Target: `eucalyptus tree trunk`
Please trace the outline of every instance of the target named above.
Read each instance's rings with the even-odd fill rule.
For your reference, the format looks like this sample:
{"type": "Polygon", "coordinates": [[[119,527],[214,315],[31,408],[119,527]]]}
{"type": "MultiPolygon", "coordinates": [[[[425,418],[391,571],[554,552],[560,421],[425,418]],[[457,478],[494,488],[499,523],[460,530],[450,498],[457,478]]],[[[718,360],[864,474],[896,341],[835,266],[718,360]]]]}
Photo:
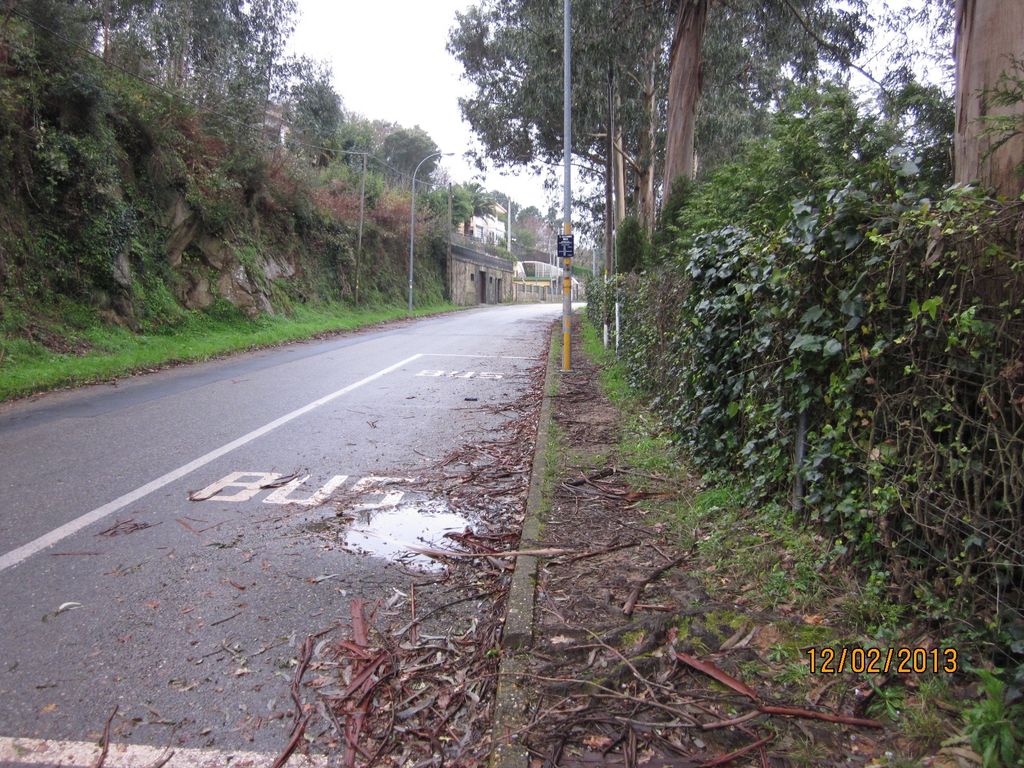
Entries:
{"type": "Polygon", "coordinates": [[[170,64],[171,69],[169,75],[171,88],[183,90],[189,78],[189,69],[190,65],[189,54],[193,34],[191,9],[183,4],[179,9],[181,15],[176,29],[169,30],[172,60],[170,64]]]}
{"type": "Polygon", "coordinates": [[[702,59],[701,52],[706,26],[709,0],[681,0],[676,17],[675,32],[670,53],[670,60],[665,169],[663,180],[664,188],[668,190],[677,177],[693,178],[695,169],[694,160],[694,138],[698,105],[702,86],[702,59]]]}
{"type": "MultiPolygon", "coordinates": [[[[615,216],[613,220],[616,230],[625,217],[626,203],[626,189],[624,139],[620,123],[616,121],[614,136],[614,148],[613,171],[615,202],[615,216]]],[[[621,109],[621,100],[617,93],[615,99],[615,110],[618,115],[621,109]]]]}
{"type": "Polygon", "coordinates": [[[112,11],[111,6],[112,0],[108,0],[103,3],[102,16],[102,60],[109,63],[112,29],[112,11]]]}
{"type": "Polygon", "coordinates": [[[992,92],[998,87],[1002,73],[1012,73],[1013,59],[1024,57],[1024,0],[957,0],[957,21],[955,45],[956,69],[956,130],[954,140],[955,181],[966,183],[976,182],[1008,198],[1018,198],[1024,191],[1024,178],[1018,170],[1024,161],[1024,136],[1019,131],[1024,129],[1024,104],[1018,103],[1006,106],[992,104],[992,92]],[[1005,136],[1001,130],[985,132],[994,126],[990,118],[1015,118],[1017,133],[1003,143],[999,143],[1005,136]]]}
{"type": "Polygon", "coordinates": [[[644,62],[643,96],[644,122],[641,132],[641,143],[638,164],[637,184],[638,188],[637,205],[638,219],[649,236],[653,232],[655,223],[655,139],[657,131],[657,112],[655,78],[655,65],[658,51],[654,49],[647,52],[644,62]]]}

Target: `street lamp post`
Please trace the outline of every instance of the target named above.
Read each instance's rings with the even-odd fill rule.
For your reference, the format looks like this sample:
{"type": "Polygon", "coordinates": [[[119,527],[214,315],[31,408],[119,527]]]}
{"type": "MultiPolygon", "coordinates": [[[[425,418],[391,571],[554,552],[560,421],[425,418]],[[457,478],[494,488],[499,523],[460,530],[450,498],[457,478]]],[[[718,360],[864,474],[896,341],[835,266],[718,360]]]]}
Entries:
{"type": "Polygon", "coordinates": [[[563,122],[564,157],[563,231],[569,242],[569,251],[563,259],[563,306],[562,321],[563,339],[562,372],[571,371],[571,339],[572,317],[571,290],[572,268],[571,177],[571,0],[563,0],[564,29],[563,34],[563,122]]]}
{"type": "Polygon", "coordinates": [[[430,154],[425,157],[417,164],[412,177],[412,192],[409,247],[408,280],[408,313],[411,317],[413,310],[414,255],[415,211],[416,187],[416,175],[423,163],[432,158],[443,156],[445,153],[438,151],[430,154]]]}

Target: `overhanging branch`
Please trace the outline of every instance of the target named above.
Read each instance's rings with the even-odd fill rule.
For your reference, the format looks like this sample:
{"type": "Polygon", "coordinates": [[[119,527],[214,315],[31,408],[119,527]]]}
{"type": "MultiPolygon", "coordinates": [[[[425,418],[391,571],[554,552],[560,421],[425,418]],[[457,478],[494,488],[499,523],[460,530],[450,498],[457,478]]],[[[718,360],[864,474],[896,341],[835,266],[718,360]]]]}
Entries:
{"type": "Polygon", "coordinates": [[[784,4],[795,17],[800,25],[816,42],[819,46],[831,52],[844,65],[857,71],[875,85],[884,93],[888,93],[884,85],[865,69],[852,61],[842,49],[820,36],[791,0],[783,0],[784,4]]]}

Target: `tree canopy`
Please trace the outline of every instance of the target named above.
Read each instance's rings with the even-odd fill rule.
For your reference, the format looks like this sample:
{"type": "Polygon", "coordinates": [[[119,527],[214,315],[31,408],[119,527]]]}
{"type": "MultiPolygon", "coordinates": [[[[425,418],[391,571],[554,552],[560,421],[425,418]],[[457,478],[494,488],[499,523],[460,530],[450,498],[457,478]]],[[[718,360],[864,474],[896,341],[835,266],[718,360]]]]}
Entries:
{"type": "MultiPolygon", "coordinates": [[[[579,0],[573,4],[573,149],[582,172],[594,179],[603,176],[607,154],[609,74],[613,80],[618,219],[627,207],[636,212],[648,230],[654,226],[657,197],[666,177],[677,175],[679,148],[666,159],[666,137],[680,135],[683,127],[672,124],[672,109],[679,104],[684,84],[691,90],[692,102],[683,118],[696,133],[694,149],[702,174],[735,155],[745,141],[763,131],[774,103],[791,87],[830,75],[825,65],[848,62],[863,48],[864,2],[848,3],[845,11],[824,0],[701,2],[579,0]],[[695,66],[675,86],[670,75],[673,50],[695,45],[695,66]],[[682,42],[677,31],[686,9],[704,13],[697,38],[682,42]]],[[[562,151],[562,48],[561,3],[556,0],[484,0],[458,15],[449,40],[449,51],[460,61],[475,92],[460,102],[463,114],[480,140],[485,154],[499,164],[556,164],[562,151]]]]}
{"type": "Polygon", "coordinates": [[[313,158],[315,164],[323,166],[336,156],[341,144],[340,129],[344,119],[341,99],[333,88],[331,71],[324,66],[304,61],[298,70],[296,79],[290,90],[292,109],[291,121],[297,138],[303,143],[303,151],[313,158]]]}
{"type": "MultiPolygon", "coordinates": [[[[432,139],[419,125],[410,129],[400,128],[388,134],[382,141],[381,150],[384,160],[399,172],[411,176],[421,161],[440,150],[432,139]]],[[[431,175],[438,165],[439,157],[426,160],[420,167],[419,179],[425,179],[431,175]]]]}

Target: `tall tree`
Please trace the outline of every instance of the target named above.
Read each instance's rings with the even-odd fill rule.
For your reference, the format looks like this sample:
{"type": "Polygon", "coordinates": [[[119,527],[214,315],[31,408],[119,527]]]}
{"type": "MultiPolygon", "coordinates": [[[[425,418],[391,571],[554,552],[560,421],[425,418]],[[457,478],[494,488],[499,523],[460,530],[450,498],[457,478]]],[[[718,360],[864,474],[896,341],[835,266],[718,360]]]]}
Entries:
{"type": "Polygon", "coordinates": [[[296,10],[296,0],[110,0],[98,0],[94,13],[96,24],[94,39],[105,57],[140,75],[157,80],[166,87],[182,92],[216,110],[230,111],[239,120],[253,122],[261,119],[269,99],[285,93],[291,67],[285,52],[287,40],[293,30],[296,10]]]}
{"type": "Polygon", "coordinates": [[[955,177],[958,182],[977,182],[1011,199],[1019,197],[1024,191],[1024,102],[1021,98],[1024,87],[1024,3],[1019,0],[958,0],[956,10],[955,56],[956,60],[956,86],[955,177]]]}
{"type": "MultiPolygon", "coordinates": [[[[484,154],[501,165],[559,164],[562,150],[562,3],[557,0],[484,0],[458,16],[449,40],[449,50],[461,63],[476,92],[459,102],[464,116],[482,142],[484,154]]],[[[629,193],[635,206],[652,212],[663,138],[661,113],[664,100],[667,37],[670,27],[669,0],[573,0],[573,152],[580,161],[576,170],[594,179],[604,174],[607,120],[607,70],[610,62],[618,75],[617,123],[623,128],[617,156],[630,171],[632,183],[617,185],[620,201],[629,193]]]]}
{"type": "Polygon", "coordinates": [[[292,121],[296,137],[301,143],[300,151],[310,157],[315,165],[325,166],[336,156],[341,140],[339,132],[344,117],[340,98],[333,87],[330,70],[324,65],[303,60],[291,90],[292,121]]]}
{"type": "MultiPolygon", "coordinates": [[[[699,162],[701,137],[696,134],[706,82],[714,81],[720,96],[745,94],[740,113],[766,112],[790,82],[802,84],[819,74],[823,62],[850,67],[855,56],[863,50],[865,2],[856,0],[841,6],[826,0],[677,0],[673,38],[670,53],[664,188],[668,190],[677,178],[694,178],[699,162]],[[715,37],[714,58],[709,55],[709,37],[715,37]],[[734,83],[722,80],[730,77],[734,83]]],[[[737,110],[725,100],[708,106],[721,108],[718,116],[727,118],[729,110],[737,110]]],[[[719,135],[735,133],[727,127],[719,135]]]]}
{"type": "MultiPolygon", "coordinates": [[[[439,151],[433,139],[419,125],[411,129],[399,128],[386,136],[383,140],[381,150],[386,162],[400,173],[411,176],[420,162],[431,154],[439,151]]],[[[421,167],[417,179],[421,181],[429,177],[437,167],[438,157],[426,161],[421,167]]]]}
{"type": "Polygon", "coordinates": [[[694,144],[697,121],[697,111],[703,80],[703,45],[706,29],[709,0],[680,0],[670,54],[669,94],[667,117],[667,143],[664,175],[666,186],[670,186],[677,177],[694,178],[694,144]]]}
{"type": "MultiPolygon", "coordinates": [[[[605,172],[607,117],[607,72],[610,63],[616,80],[613,164],[618,208],[625,200],[648,231],[654,224],[657,196],[676,176],[693,174],[695,152],[711,163],[729,159],[768,113],[788,79],[806,82],[818,73],[821,61],[846,61],[859,50],[861,0],[838,9],[828,0],[573,0],[573,149],[580,171],[595,178],[605,172]],[[701,111],[701,98],[707,87],[712,95],[701,111]]],[[[500,164],[557,163],[561,152],[561,3],[556,0],[484,0],[458,16],[448,47],[461,63],[476,92],[460,102],[463,114],[481,141],[485,154],[500,164]]]]}

